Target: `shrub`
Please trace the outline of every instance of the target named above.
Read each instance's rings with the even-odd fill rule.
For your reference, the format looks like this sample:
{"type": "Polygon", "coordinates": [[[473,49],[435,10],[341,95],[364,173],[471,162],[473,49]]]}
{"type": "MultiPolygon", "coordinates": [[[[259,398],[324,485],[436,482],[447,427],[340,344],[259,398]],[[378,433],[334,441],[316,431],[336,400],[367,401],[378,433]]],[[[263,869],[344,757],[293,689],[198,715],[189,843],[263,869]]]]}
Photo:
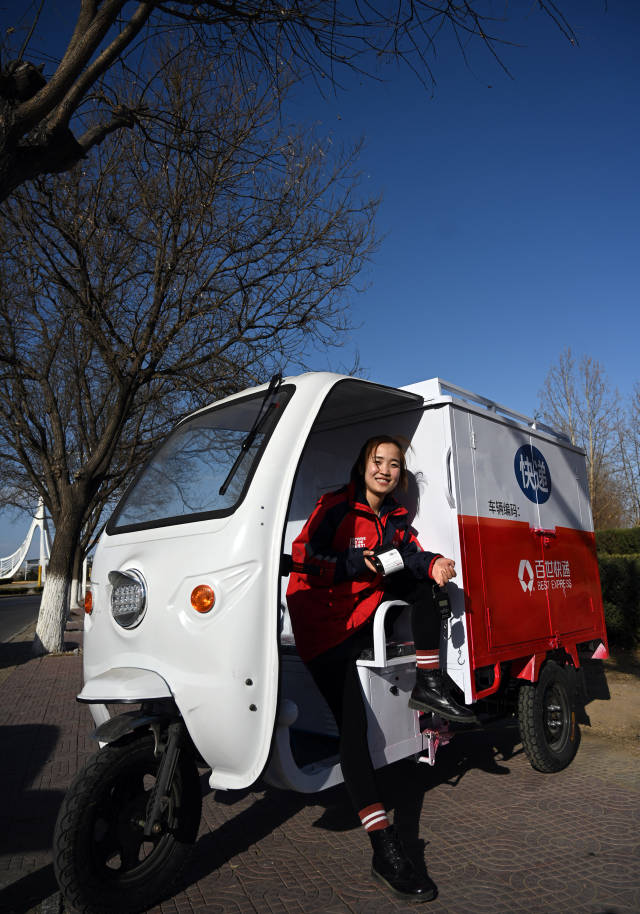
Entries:
{"type": "Polygon", "coordinates": [[[640,554],[640,526],[629,528],[604,530],[596,531],[596,547],[598,554],[626,555],[636,555],[640,554]]]}
{"type": "Polygon", "coordinates": [[[598,558],[607,631],[611,642],[619,647],[632,648],[640,643],[640,555],[618,555],[600,554],[598,558]]]}

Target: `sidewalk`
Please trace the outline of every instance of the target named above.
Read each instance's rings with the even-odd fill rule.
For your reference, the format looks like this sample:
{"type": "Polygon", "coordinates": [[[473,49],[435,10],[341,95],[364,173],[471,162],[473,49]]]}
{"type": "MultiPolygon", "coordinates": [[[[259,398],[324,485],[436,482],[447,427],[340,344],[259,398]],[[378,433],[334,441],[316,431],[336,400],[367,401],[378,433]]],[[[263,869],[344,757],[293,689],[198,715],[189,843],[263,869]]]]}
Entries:
{"type": "MultiPolygon", "coordinates": [[[[637,737],[628,730],[612,738],[584,727],[582,745],[572,766],[556,775],[541,775],[530,768],[512,726],[490,732],[461,734],[439,752],[435,768],[405,760],[381,772],[383,791],[410,852],[418,856],[424,851],[430,874],[439,886],[439,898],[420,909],[429,914],[633,914],[640,912],[640,750],[637,737]]],[[[309,797],[258,787],[248,791],[208,792],[204,800],[200,838],[180,892],[153,910],[155,914],[283,914],[308,912],[384,914],[407,910],[408,905],[371,881],[369,844],[350,811],[342,787],[309,797]]],[[[89,711],[74,700],[81,686],[81,657],[77,652],[32,659],[29,630],[12,643],[0,645],[0,772],[4,792],[0,816],[0,910],[6,914],[62,914],[51,862],[51,840],[55,818],[66,787],[86,756],[94,751],[89,711]]],[[[81,632],[67,632],[67,646],[71,652],[80,646],[81,632]]],[[[596,702],[587,708],[593,720],[596,704],[607,710],[610,702],[596,702]]],[[[640,681],[628,684],[636,695],[640,681]]]]}

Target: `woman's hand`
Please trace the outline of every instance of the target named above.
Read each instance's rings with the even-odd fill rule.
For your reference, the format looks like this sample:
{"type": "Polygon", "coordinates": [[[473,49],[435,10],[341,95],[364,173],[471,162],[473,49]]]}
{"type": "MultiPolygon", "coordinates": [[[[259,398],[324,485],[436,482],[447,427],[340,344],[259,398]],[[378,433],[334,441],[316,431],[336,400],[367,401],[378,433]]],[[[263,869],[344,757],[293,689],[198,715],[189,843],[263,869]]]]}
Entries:
{"type": "Polygon", "coordinates": [[[442,587],[446,585],[450,579],[456,577],[455,564],[454,560],[449,558],[441,557],[434,562],[431,573],[432,577],[437,584],[442,587]]]}
{"type": "Polygon", "coordinates": [[[377,570],[372,562],[368,557],[374,555],[374,551],[369,549],[364,549],[363,552],[365,563],[368,569],[375,574],[378,574],[377,570]]]}

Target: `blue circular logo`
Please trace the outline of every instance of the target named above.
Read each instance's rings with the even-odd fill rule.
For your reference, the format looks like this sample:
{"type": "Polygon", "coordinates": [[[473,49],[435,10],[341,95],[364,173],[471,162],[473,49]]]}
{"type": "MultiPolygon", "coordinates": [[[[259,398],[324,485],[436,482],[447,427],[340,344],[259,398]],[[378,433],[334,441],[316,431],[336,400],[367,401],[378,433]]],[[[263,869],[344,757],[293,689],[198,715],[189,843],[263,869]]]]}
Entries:
{"type": "Polygon", "coordinates": [[[525,444],[517,450],[514,460],[514,472],[520,488],[526,497],[531,501],[538,504],[543,504],[550,498],[552,488],[550,471],[547,463],[543,455],[537,448],[530,444],[525,444]]]}

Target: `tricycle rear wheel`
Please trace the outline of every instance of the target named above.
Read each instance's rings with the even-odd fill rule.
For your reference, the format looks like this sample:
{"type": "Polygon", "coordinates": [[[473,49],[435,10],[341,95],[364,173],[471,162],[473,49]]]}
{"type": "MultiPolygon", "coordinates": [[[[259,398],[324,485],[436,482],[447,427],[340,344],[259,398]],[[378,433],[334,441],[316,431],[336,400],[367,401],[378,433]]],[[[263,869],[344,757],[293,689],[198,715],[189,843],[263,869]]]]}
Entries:
{"type": "Polygon", "coordinates": [[[554,661],[548,661],[542,669],[537,683],[522,683],[518,695],[518,714],[521,738],[525,752],[533,768],[541,772],[550,773],[559,771],[568,766],[575,756],[580,742],[580,732],[574,716],[573,695],[568,671],[554,661]]]}
{"type": "Polygon", "coordinates": [[[148,732],[100,749],[73,781],[65,797],[57,820],[54,837],[54,868],[68,910],[85,914],[122,914],[147,910],[168,893],[182,870],[197,835],[201,811],[201,795],[197,767],[191,754],[185,751],[180,754],[162,819],[153,835],[144,836],[144,826],[149,798],[156,781],[160,758],[154,754],[154,736],[148,732]]]}

